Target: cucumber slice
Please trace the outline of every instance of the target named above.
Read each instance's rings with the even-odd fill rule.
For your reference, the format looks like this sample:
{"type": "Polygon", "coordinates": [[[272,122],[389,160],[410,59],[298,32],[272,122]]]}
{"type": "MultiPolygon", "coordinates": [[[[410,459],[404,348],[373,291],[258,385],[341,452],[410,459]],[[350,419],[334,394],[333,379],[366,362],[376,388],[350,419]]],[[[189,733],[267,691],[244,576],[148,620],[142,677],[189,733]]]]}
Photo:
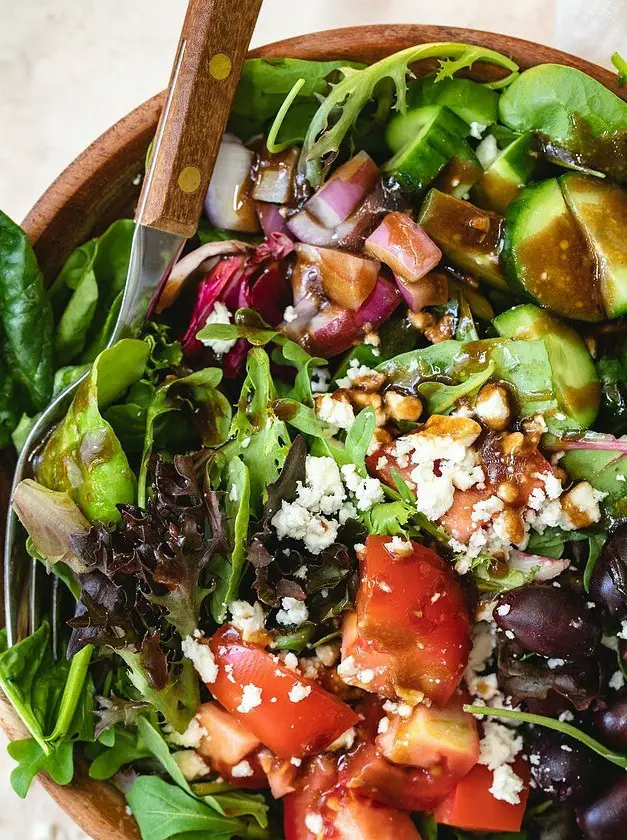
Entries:
{"type": "Polygon", "coordinates": [[[408,90],[408,105],[410,110],[420,107],[431,105],[446,106],[469,124],[476,122],[485,127],[497,122],[499,93],[473,80],[462,78],[450,78],[435,82],[435,76],[428,76],[410,83],[408,90]]]}
{"type": "Polygon", "coordinates": [[[487,169],[474,188],[471,195],[473,201],[482,207],[504,214],[507,207],[519,192],[521,187],[528,183],[533,175],[539,161],[539,153],[537,149],[535,136],[530,132],[518,138],[505,149],[487,169]]]}
{"type": "Polygon", "coordinates": [[[616,185],[592,176],[569,172],[559,178],[562,193],[569,208],[596,257],[600,289],[607,316],[612,319],[627,313],[627,191],[616,185]]]}
{"type": "Polygon", "coordinates": [[[562,316],[585,321],[600,321],[604,316],[594,257],[568,209],[557,179],[550,179],[527,187],[509,204],[505,219],[503,247],[501,255],[507,278],[512,288],[525,294],[543,306],[562,316]]]}
{"type": "Polygon", "coordinates": [[[423,190],[438,174],[460,148],[468,132],[468,125],[445,106],[436,109],[408,143],[381,167],[384,172],[392,173],[398,182],[407,189],[415,192],[423,190]]]}
{"type": "Polygon", "coordinates": [[[509,289],[499,265],[499,253],[501,237],[502,217],[435,189],[431,189],[423,204],[418,218],[418,222],[439,247],[450,262],[476,276],[484,279],[498,288],[509,289]]]}
{"type": "Polygon", "coordinates": [[[582,429],[588,428],[595,421],[600,401],[600,385],[595,366],[585,343],[577,332],[546,311],[532,304],[523,304],[506,311],[494,318],[492,323],[500,336],[518,340],[531,340],[544,339],[551,367],[554,387],[559,408],[582,429]]]}
{"type": "Polygon", "coordinates": [[[385,136],[386,142],[393,153],[399,152],[415,139],[417,135],[426,124],[431,121],[438,112],[440,106],[432,105],[413,109],[403,114],[398,114],[390,120],[387,126],[385,136]]]}
{"type": "Polygon", "coordinates": [[[452,195],[457,198],[467,197],[473,185],[477,183],[484,173],[482,166],[468,143],[464,142],[458,151],[440,173],[434,183],[434,187],[445,193],[452,195]]]}

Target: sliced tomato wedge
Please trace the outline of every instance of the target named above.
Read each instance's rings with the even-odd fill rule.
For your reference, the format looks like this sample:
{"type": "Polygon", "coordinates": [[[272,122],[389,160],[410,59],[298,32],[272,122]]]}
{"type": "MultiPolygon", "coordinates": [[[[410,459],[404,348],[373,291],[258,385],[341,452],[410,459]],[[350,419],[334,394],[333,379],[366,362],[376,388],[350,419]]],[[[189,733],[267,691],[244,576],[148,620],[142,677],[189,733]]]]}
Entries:
{"type": "Polygon", "coordinates": [[[278,758],[269,750],[264,748],[259,753],[259,758],[264,771],[266,775],[271,792],[274,799],[279,799],[296,790],[299,776],[301,775],[301,759],[282,759],[278,758]]]}
{"type": "Polygon", "coordinates": [[[260,745],[260,740],[239,723],[236,719],[215,702],[210,702],[199,706],[198,715],[201,726],[207,731],[207,735],[203,738],[198,748],[198,752],[212,764],[216,762],[225,765],[235,765],[250,753],[257,749],[260,745]]]}
{"type": "Polygon", "coordinates": [[[310,815],[322,819],[321,814],[324,796],[337,784],[337,763],[329,754],[318,756],[309,760],[304,772],[299,781],[296,791],[285,796],[283,801],[284,831],[286,840],[316,840],[317,835],[308,829],[308,824],[314,826],[314,822],[307,819],[310,815]]]}
{"type": "Polygon", "coordinates": [[[331,836],[336,840],[381,840],[388,838],[395,840],[420,840],[420,835],[408,814],[392,808],[379,805],[369,800],[351,795],[345,795],[341,798],[332,823],[331,836]]]}
{"type": "Polygon", "coordinates": [[[316,683],[289,669],[263,648],[243,641],[238,630],[230,625],[224,625],[212,636],[209,643],[218,667],[218,675],[214,683],[208,686],[214,696],[233,717],[279,757],[300,757],[321,752],[358,721],[358,716],[350,707],[316,683]]]}
{"type": "Polygon", "coordinates": [[[520,831],[529,793],[529,767],[523,759],[517,759],[512,766],[514,772],[525,781],[525,789],[520,793],[520,804],[511,804],[495,798],[490,791],[493,781],[493,773],[487,767],[477,764],[456,786],[445,799],[438,804],[434,811],[435,822],[470,831],[495,832],[516,832],[520,831]]]}
{"type": "Polygon", "coordinates": [[[462,591],[449,565],[433,551],[413,542],[408,551],[395,551],[390,537],[369,535],[360,563],[361,580],[356,601],[356,620],[350,617],[346,623],[342,663],[338,671],[346,682],[393,699],[399,699],[414,705],[424,696],[441,705],[445,705],[458,687],[468,660],[471,624],[462,591]]]}

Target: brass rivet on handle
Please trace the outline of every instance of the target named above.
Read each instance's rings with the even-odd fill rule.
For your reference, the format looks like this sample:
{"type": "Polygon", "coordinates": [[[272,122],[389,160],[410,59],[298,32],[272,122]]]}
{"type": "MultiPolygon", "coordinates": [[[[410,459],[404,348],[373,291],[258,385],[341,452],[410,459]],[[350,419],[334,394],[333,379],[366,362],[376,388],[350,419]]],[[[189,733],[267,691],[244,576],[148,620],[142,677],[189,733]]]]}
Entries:
{"type": "Polygon", "coordinates": [[[190,165],[184,168],[180,173],[178,179],[178,184],[182,191],[186,193],[193,193],[197,191],[201,183],[201,172],[196,166],[190,165]]]}
{"type": "Polygon", "coordinates": [[[217,53],[210,59],[209,68],[211,76],[217,80],[224,80],[230,75],[232,68],[232,62],[229,56],[224,53],[217,53]]]}

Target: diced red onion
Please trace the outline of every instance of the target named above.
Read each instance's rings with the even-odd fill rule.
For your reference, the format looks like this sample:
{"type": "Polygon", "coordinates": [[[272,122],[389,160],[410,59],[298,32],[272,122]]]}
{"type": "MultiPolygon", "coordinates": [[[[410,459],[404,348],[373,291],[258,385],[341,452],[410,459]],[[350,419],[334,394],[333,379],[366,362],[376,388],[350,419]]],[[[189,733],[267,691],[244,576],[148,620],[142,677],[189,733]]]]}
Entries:
{"type": "Polygon", "coordinates": [[[206,243],[185,256],[174,266],[162,291],[155,312],[160,313],[172,306],[187,280],[198,270],[207,272],[213,267],[213,263],[218,257],[246,253],[252,250],[252,246],[237,240],[230,240],[206,243]]]}
{"type": "Polygon", "coordinates": [[[627,453],[627,439],[618,439],[608,435],[603,437],[591,438],[570,439],[566,438],[558,439],[546,444],[544,448],[550,451],[585,450],[612,451],[627,453]]]}
{"type": "Polygon", "coordinates": [[[375,186],[380,174],[377,166],[365,151],[361,151],[349,161],[338,168],[325,184],[313,195],[306,205],[307,211],[315,217],[323,227],[334,228],[347,219],[375,186]]]}
{"type": "Polygon", "coordinates": [[[299,150],[295,147],[291,147],[284,152],[266,157],[262,157],[259,163],[252,195],[255,200],[280,204],[288,203],[292,197],[295,172],[299,156],[299,150]]]}
{"type": "Polygon", "coordinates": [[[556,559],[544,556],[525,553],[518,551],[512,551],[508,563],[509,567],[527,574],[531,572],[535,567],[537,570],[535,580],[542,581],[547,581],[559,576],[562,572],[566,570],[570,564],[570,559],[556,559]]]}
{"type": "Polygon", "coordinates": [[[308,244],[324,246],[330,246],[335,244],[336,238],[336,234],[334,230],[325,227],[318,222],[305,210],[301,210],[286,221],[286,225],[290,232],[300,241],[308,244]]]}
{"type": "Polygon", "coordinates": [[[261,226],[265,236],[268,237],[272,234],[279,232],[291,236],[292,235],[286,225],[285,220],[281,214],[279,207],[275,204],[257,201],[256,210],[261,226]]]}
{"type": "Polygon", "coordinates": [[[250,195],[251,183],[251,169],[254,158],[254,153],[241,144],[223,141],[218,154],[214,170],[205,201],[205,210],[210,223],[221,229],[252,233],[259,231],[259,225],[254,201],[250,195]]]}
{"type": "Polygon", "coordinates": [[[392,212],[387,215],[376,229],[367,239],[365,245],[366,252],[379,259],[390,267],[394,273],[410,282],[416,282],[436,266],[442,258],[442,252],[421,227],[406,213],[392,212]]]}
{"type": "Polygon", "coordinates": [[[369,325],[373,327],[389,318],[401,301],[401,295],[396,285],[385,278],[380,274],[374,289],[369,297],[355,314],[355,321],[359,327],[369,325]]]}
{"type": "Polygon", "coordinates": [[[332,302],[344,308],[355,310],[361,306],[375,288],[380,269],[380,263],[349,253],[302,243],[297,243],[294,248],[298,257],[298,264],[295,271],[307,274],[307,266],[315,269],[325,293],[332,302]]]}
{"type": "Polygon", "coordinates": [[[396,283],[411,312],[418,312],[428,306],[440,305],[446,303],[448,299],[448,285],[445,277],[437,274],[429,274],[416,283],[410,283],[399,275],[394,275],[396,283]]]}
{"type": "Polygon", "coordinates": [[[342,352],[355,344],[359,334],[359,329],[355,317],[356,313],[346,309],[331,305],[311,319],[308,332],[311,351],[323,357],[327,358],[342,352]]]}
{"type": "Polygon", "coordinates": [[[280,232],[274,232],[268,236],[266,240],[256,247],[254,254],[249,258],[249,264],[253,266],[257,265],[268,260],[282,260],[294,250],[294,242],[287,234],[280,232]]]}

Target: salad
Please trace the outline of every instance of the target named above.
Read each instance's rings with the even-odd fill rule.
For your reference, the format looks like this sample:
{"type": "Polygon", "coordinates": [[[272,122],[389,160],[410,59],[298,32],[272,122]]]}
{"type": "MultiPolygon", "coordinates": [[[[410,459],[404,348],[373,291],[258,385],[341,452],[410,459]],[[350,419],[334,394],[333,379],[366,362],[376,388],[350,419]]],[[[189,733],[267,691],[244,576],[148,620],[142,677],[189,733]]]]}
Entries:
{"type": "Polygon", "coordinates": [[[111,780],[123,793],[144,840],[279,838],[290,840],[466,840],[472,836],[527,840],[620,840],[627,826],[627,103],[578,69],[546,63],[521,72],[512,60],[489,49],[455,43],[418,45],[368,66],[342,61],[247,61],[195,240],[190,240],[141,336],[106,348],[125,282],[134,223],[123,219],[73,253],[48,291],[24,231],[0,214],[1,444],[21,447],[37,413],[65,386],[89,369],[67,414],[44,442],[12,502],[25,530],[25,552],[36,560],[56,606],[42,606],[40,624],[10,649],[0,637],[0,684],[31,735],[10,745],[13,788],[23,797],[38,771],[69,785],[79,764],[95,780],[111,780]]]}

